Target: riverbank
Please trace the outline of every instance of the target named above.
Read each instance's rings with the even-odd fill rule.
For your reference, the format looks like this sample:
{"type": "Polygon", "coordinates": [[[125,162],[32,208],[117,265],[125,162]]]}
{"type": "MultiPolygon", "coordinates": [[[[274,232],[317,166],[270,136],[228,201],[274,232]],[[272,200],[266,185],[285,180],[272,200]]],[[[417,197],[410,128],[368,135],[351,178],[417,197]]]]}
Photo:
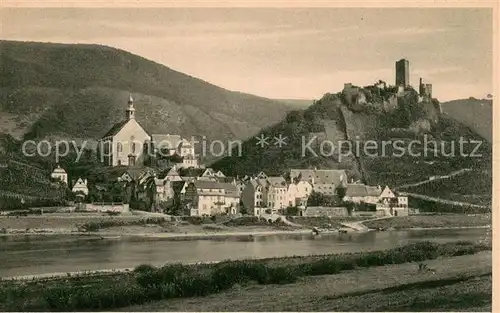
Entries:
{"type": "MultiPolygon", "coordinates": [[[[153,310],[147,302],[170,298],[169,303],[174,303],[182,298],[204,296],[203,298],[190,298],[187,302],[206,303],[206,296],[223,299],[222,295],[235,289],[246,288],[250,291],[260,290],[264,293],[275,288],[287,287],[299,291],[302,283],[320,275],[335,275],[335,281],[342,281],[337,279],[338,275],[352,273],[358,278],[343,286],[371,286],[370,280],[363,282],[364,273],[371,270],[384,269],[385,265],[403,264],[416,261],[421,262],[463,255],[481,255],[482,251],[490,251],[492,246],[464,242],[443,244],[421,242],[383,251],[315,256],[275,258],[258,260],[228,261],[215,264],[175,265],[168,265],[158,268],[143,265],[136,268],[133,272],[117,273],[113,275],[69,276],[53,280],[13,281],[0,283],[0,311],[28,311],[91,310],[98,311],[125,308],[130,311],[131,305],[145,304],[144,310],[153,310]]],[[[413,263],[411,271],[406,274],[410,278],[430,273],[426,270],[419,271],[417,264],[413,263]]],[[[484,262],[475,257],[474,264],[484,266],[484,262]]],[[[235,307],[231,310],[249,310],[245,306],[235,307]]],[[[461,267],[453,265],[446,267],[455,271],[461,267]]],[[[275,299],[274,304],[281,304],[281,299],[275,299]]],[[[401,280],[404,276],[396,274],[397,279],[401,280]]],[[[318,284],[324,291],[330,289],[318,284]]],[[[274,311],[281,306],[274,306],[274,311]]],[[[450,264],[447,260],[443,263],[450,264]]]]}
{"type": "MultiPolygon", "coordinates": [[[[31,235],[39,236],[60,235],[94,236],[106,239],[113,237],[142,237],[181,240],[216,239],[222,238],[283,235],[290,234],[306,234],[311,232],[311,228],[328,226],[333,227],[331,231],[323,234],[336,234],[342,222],[359,222],[371,229],[396,230],[450,229],[485,228],[491,227],[491,214],[459,215],[420,215],[401,217],[394,217],[363,222],[361,218],[311,218],[303,217],[292,219],[295,223],[301,223],[301,227],[289,226],[277,223],[271,223],[252,217],[245,217],[240,220],[246,223],[239,224],[231,223],[227,226],[223,224],[210,223],[196,224],[186,221],[177,222],[167,221],[162,217],[146,218],[134,215],[113,217],[107,216],[87,216],[81,215],[69,216],[0,217],[0,236],[31,235]]],[[[343,227],[344,232],[355,232],[355,230],[343,227]]]]}
{"type": "Polygon", "coordinates": [[[414,215],[410,216],[394,217],[386,219],[375,220],[363,222],[364,225],[371,229],[415,230],[420,229],[444,229],[477,228],[482,228],[491,227],[492,222],[492,218],[491,214],[445,214],[441,215],[414,215]]]}
{"type": "Polygon", "coordinates": [[[223,293],[210,295],[202,298],[172,299],[125,307],[119,311],[172,311],[207,311],[220,312],[243,311],[247,312],[282,311],[323,312],[327,311],[350,312],[427,311],[469,311],[492,312],[492,281],[491,277],[492,265],[491,252],[481,252],[477,254],[444,258],[426,261],[427,267],[433,269],[436,273],[419,271],[417,262],[360,269],[332,275],[305,277],[293,284],[264,286],[251,284],[246,286],[238,285],[223,293]]]}
{"type": "Polygon", "coordinates": [[[270,222],[254,217],[245,217],[238,219],[239,223],[235,225],[232,219],[228,225],[221,223],[216,223],[210,219],[201,219],[189,218],[179,221],[170,221],[163,217],[145,217],[134,215],[115,216],[91,215],[67,215],[56,215],[8,217],[0,217],[0,236],[27,235],[35,235],[39,236],[50,235],[67,235],[112,237],[119,236],[128,237],[132,236],[145,237],[192,239],[202,239],[206,237],[254,236],[306,232],[304,228],[285,225],[281,222],[270,222]]]}

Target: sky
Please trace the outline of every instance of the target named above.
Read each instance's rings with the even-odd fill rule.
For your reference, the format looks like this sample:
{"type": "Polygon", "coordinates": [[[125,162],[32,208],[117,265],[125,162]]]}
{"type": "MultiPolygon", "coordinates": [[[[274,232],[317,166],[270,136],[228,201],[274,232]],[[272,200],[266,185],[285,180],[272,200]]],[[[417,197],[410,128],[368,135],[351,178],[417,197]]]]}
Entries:
{"type": "Polygon", "coordinates": [[[270,98],[293,99],[318,99],[327,92],[339,92],[347,81],[357,85],[367,85],[381,79],[391,84],[395,83],[395,61],[405,57],[410,63],[410,83],[418,90],[419,77],[433,84],[433,96],[442,101],[471,97],[483,98],[489,93],[493,93],[492,70],[493,29],[492,10],[487,8],[314,8],[280,9],[262,8],[193,8],[42,8],[38,9],[20,8],[0,9],[0,39],[66,43],[96,43],[123,49],[224,88],[270,98]]]}

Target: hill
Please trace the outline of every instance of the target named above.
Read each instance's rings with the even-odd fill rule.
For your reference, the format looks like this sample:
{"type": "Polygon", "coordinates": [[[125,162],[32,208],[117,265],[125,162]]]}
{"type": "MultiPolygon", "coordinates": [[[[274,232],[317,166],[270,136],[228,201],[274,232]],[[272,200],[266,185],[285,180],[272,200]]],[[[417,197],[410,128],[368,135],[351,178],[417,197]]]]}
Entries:
{"type": "Polygon", "coordinates": [[[315,100],[303,99],[274,99],[276,100],[284,103],[297,109],[303,109],[308,107],[312,105],[314,101],[315,100]]]}
{"type": "Polygon", "coordinates": [[[443,112],[453,118],[474,130],[475,131],[491,143],[492,141],[492,129],[493,115],[492,100],[481,100],[473,98],[461,99],[442,103],[443,112]]]}
{"type": "MultiPolygon", "coordinates": [[[[343,93],[327,94],[307,109],[292,111],[279,123],[262,131],[260,135],[270,138],[268,146],[261,148],[255,138],[246,141],[243,145],[241,156],[234,155],[215,162],[212,167],[222,170],[229,175],[255,174],[262,170],[269,174],[281,174],[290,168],[338,168],[347,169],[349,176],[354,179],[360,179],[369,184],[397,186],[402,184],[426,179],[430,176],[449,173],[454,170],[469,167],[491,171],[491,145],[483,144],[478,151],[484,156],[480,158],[459,156],[458,141],[460,137],[468,139],[482,139],[479,135],[467,127],[445,115],[440,115],[437,100],[419,102],[417,93],[412,89],[408,91],[394,103],[394,90],[390,88],[378,90],[372,85],[360,89],[367,102],[360,102],[343,93]],[[281,135],[287,139],[287,144],[280,148],[272,139],[281,135]],[[377,148],[369,152],[363,151],[369,141],[375,141],[377,148]],[[450,152],[452,144],[456,152],[453,156],[443,155],[450,152]],[[388,144],[384,153],[384,142],[388,144]],[[420,144],[411,144],[416,140],[420,144]],[[396,145],[404,149],[397,150],[396,145]],[[353,154],[346,156],[349,150],[353,154]],[[357,145],[361,148],[356,150],[357,145]]],[[[474,145],[464,145],[464,152],[471,154],[474,145]]]]}
{"type": "Polygon", "coordinates": [[[115,123],[123,119],[129,92],[134,96],[137,118],[147,131],[161,133],[174,133],[189,137],[193,135],[206,135],[208,139],[247,138],[261,129],[280,120],[291,108],[285,103],[242,93],[225,90],[204,81],[173,70],[165,66],[122,50],[99,45],[38,43],[32,42],[0,41],[0,132],[8,133],[17,138],[45,138],[51,136],[74,139],[98,139],[115,123]]]}

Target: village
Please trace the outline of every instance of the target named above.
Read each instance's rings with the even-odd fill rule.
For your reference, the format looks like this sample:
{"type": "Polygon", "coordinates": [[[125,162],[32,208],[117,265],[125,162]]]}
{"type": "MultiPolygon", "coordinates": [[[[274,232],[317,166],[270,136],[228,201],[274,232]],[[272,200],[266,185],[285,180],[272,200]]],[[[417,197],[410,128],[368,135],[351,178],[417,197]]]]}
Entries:
{"type": "MultiPolygon", "coordinates": [[[[205,166],[195,152],[194,143],[178,135],[148,133],[137,121],[133,98],[130,94],[125,111],[125,118],[113,126],[99,141],[97,153],[111,174],[106,186],[85,177],[68,178],[68,173],[58,165],[51,174],[52,179],[60,182],[75,195],[75,210],[81,211],[118,212],[127,212],[132,209],[186,216],[245,215],[262,216],[268,214],[339,217],[352,216],[382,217],[387,216],[406,216],[417,211],[408,207],[408,197],[397,193],[388,186],[369,186],[348,176],[348,171],[340,169],[292,168],[278,176],[271,176],[262,171],[241,177],[228,177],[221,171],[205,166]]],[[[389,87],[381,80],[372,87],[380,91],[389,91],[390,95],[384,106],[395,107],[400,97],[413,90],[409,83],[409,60],[401,59],[395,63],[395,88],[389,87]]],[[[359,87],[346,83],[342,92],[348,103],[366,104],[366,97],[359,87]]],[[[420,77],[419,88],[419,102],[432,101],[432,84],[424,84],[420,77]]]]}

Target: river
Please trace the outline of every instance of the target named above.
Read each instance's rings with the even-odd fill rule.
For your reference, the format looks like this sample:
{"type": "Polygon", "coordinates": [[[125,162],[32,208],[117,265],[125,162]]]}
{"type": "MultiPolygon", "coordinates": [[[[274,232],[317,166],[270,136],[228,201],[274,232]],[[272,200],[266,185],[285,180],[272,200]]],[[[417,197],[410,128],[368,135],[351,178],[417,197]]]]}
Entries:
{"type": "Polygon", "coordinates": [[[427,240],[441,243],[460,240],[477,241],[486,238],[487,229],[461,229],[459,230],[420,230],[375,232],[325,235],[314,238],[309,235],[278,235],[262,237],[201,240],[181,241],[133,237],[126,237],[116,240],[102,240],[94,238],[73,236],[20,236],[0,237],[0,277],[28,275],[119,268],[128,268],[143,264],[161,265],[172,262],[186,262],[215,261],[231,259],[260,258],[302,255],[355,252],[386,249],[415,242],[427,240]]]}

